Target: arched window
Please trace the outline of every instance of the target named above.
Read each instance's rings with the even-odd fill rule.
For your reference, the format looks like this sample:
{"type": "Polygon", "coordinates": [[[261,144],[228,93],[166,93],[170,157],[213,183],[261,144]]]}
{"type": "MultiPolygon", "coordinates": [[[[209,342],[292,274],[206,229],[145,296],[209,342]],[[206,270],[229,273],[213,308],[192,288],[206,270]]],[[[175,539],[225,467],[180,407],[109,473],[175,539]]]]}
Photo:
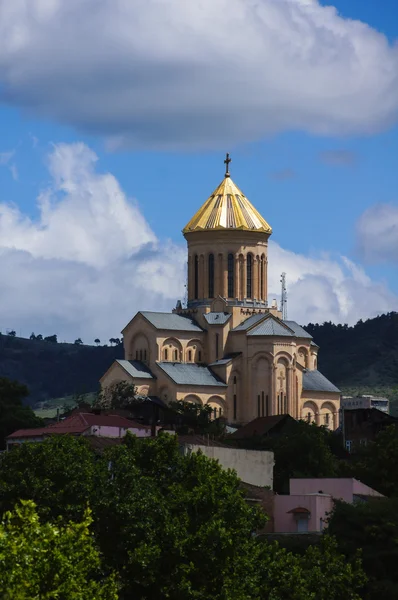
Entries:
{"type": "Polygon", "coordinates": [[[194,298],[198,300],[199,278],[199,262],[198,257],[196,254],[194,257],[194,298]]]}
{"type": "Polygon", "coordinates": [[[233,299],[234,295],[234,256],[231,252],[229,255],[228,253],[228,297],[233,299]]]}
{"type": "Polygon", "coordinates": [[[192,352],[190,349],[188,352],[188,362],[192,362],[192,352]]]}
{"type": "Polygon", "coordinates": [[[178,350],[175,349],[174,352],[174,361],[178,361],[178,350]]]}
{"type": "Polygon", "coordinates": [[[247,292],[246,297],[248,298],[252,298],[252,263],[253,259],[251,254],[247,254],[247,292]]]}
{"type": "Polygon", "coordinates": [[[214,255],[210,254],[208,258],[208,292],[209,298],[213,298],[214,296],[214,255]]]}
{"type": "Polygon", "coordinates": [[[202,358],[202,354],[200,350],[198,352],[198,361],[201,362],[202,358]]]}
{"type": "Polygon", "coordinates": [[[168,361],[168,349],[165,349],[164,354],[165,361],[168,361]]]}
{"type": "Polygon", "coordinates": [[[261,257],[260,270],[260,293],[259,296],[261,297],[259,298],[264,300],[266,298],[263,298],[264,288],[264,257],[261,257]]]}

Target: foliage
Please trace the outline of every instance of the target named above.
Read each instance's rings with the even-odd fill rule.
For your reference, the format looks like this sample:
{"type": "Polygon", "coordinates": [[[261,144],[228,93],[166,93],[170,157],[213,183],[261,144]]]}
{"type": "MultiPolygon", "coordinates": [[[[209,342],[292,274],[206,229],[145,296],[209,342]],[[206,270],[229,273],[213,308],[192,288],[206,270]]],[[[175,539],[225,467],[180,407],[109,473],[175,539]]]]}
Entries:
{"type": "Polygon", "coordinates": [[[15,330],[11,330],[8,332],[8,336],[12,337],[16,337],[16,332],[15,330]]]}
{"type": "Polygon", "coordinates": [[[121,580],[121,598],[141,600],[152,598],[159,600],[279,600],[358,599],[355,590],[361,585],[361,573],[358,565],[343,562],[332,543],[298,558],[275,545],[260,542],[251,534],[264,525],[265,516],[245,502],[237,476],[232,471],[223,471],[218,464],[199,453],[185,456],[180,452],[176,437],[165,434],[153,439],[141,440],[128,434],[124,443],[95,456],[86,441],[66,437],[49,439],[41,444],[27,444],[10,452],[3,458],[0,485],[0,508],[4,510],[19,498],[35,499],[39,514],[50,522],[57,518],[81,520],[88,502],[92,509],[94,535],[102,553],[107,570],[119,573],[121,580]],[[338,595],[344,586],[345,596],[338,595]]]}
{"type": "Polygon", "coordinates": [[[6,445],[6,437],[15,431],[22,428],[38,427],[43,425],[42,420],[35,416],[31,408],[23,405],[23,401],[28,394],[28,390],[26,386],[4,378],[0,378],[0,449],[4,449],[6,445]]]}
{"type": "Polygon", "coordinates": [[[138,402],[137,397],[137,389],[133,384],[126,381],[118,381],[102,389],[95,400],[94,405],[96,408],[107,409],[111,409],[127,408],[138,402]]]}
{"type": "Polygon", "coordinates": [[[98,338],[97,337],[94,341],[94,342],[98,347],[100,344],[100,339],[98,338]]]}
{"type": "Polygon", "coordinates": [[[179,401],[172,401],[167,405],[170,411],[168,414],[168,421],[176,425],[177,432],[181,434],[187,434],[191,432],[201,434],[221,435],[225,428],[225,423],[223,419],[212,419],[213,409],[208,405],[202,405],[191,402],[179,401]]]}
{"type": "Polygon", "coordinates": [[[398,596],[398,572],[396,567],[398,560],[398,499],[376,498],[363,503],[350,504],[339,501],[335,503],[335,507],[329,520],[328,531],[338,539],[338,549],[350,559],[354,556],[358,548],[362,548],[363,566],[369,580],[364,596],[365,600],[395,600],[398,596]]]}
{"type": "Polygon", "coordinates": [[[83,345],[83,342],[81,338],[77,338],[74,342],[75,345],[83,345]]]}
{"type": "Polygon", "coordinates": [[[34,598],[45,600],[117,600],[118,596],[115,580],[111,577],[107,579],[101,578],[101,569],[100,558],[89,530],[92,519],[88,510],[81,523],[70,523],[66,526],[40,522],[33,501],[22,501],[13,512],[6,513],[0,527],[0,595],[3,600],[30,600],[34,598]]]}
{"type": "Polygon", "coordinates": [[[57,343],[57,336],[55,333],[54,335],[48,336],[44,338],[44,342],[45,341],[53,343],[57,343]]]}
{"type": "Polygon", "coordinates": [[[363,481],[368,485],[387,496],[398,496],[398,427],[391,425],[378,433],[374,442],[370,442],[367,446],[361,448],[351,466],[351,472],[353,476],[363,481]]]}

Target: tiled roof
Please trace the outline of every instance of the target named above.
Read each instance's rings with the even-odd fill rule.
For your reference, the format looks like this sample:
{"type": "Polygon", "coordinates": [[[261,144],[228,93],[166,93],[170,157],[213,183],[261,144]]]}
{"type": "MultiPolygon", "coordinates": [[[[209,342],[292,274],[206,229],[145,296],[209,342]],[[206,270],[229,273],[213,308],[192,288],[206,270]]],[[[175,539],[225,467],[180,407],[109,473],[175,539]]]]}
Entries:
{"type": "Polygon", "coordinates": [[[277,426],[283,426],[283,424],[296,421],[288,415],[272,415],[274,416],[263,417],[259,417],[255,419],[228,436],[228,439],[235,440],[250,438],[254,436],[260,436],[268,434],[277,426]]]}
{"type": "Polygon", "coordinates": [[[135,428],[144,429],[144,426],[133,421],[117,415],[97,415],[93,413],[77,413],[67,418],[56,423],[52,424],[45,428],[36,428],[19,430],[11,434],[8,439],[24,437],[34,437],[52,435],[70,434],[74,435],[83,433],[92,426],[102,426],[122,428],[135,428]]]}
{"type": "Polygon", "coordinates": [[[286,336],[291,337],[294,335],[290,329],[279,321],[273,318],[274,317],[269,317],[250,330],[247,335],[253,336],[286,336]]]}
{"type": "Polygon", "coordinates": [[[205,319],[209,325],[222,325],[226,323],[231,316],[231,314],[230,313],[218,312],[211,312],[203,315],[205,319]]]}
{"type": "Polygon", "coordinates": [[[271,227],[249,201],[228,175],[227,175],[208,199],[201,207],[189,222],[183,230],[184,234],[190,232],[208,230],[229,230],[234,229],[250,231],[264,232],[268,234],[272,233],[271,227]]]}
{"type": "Polygon", "coordinates": [[[189,385],[212,386],[226,387],[226,384],[213,374],[209,368],[205,366],[192,363],[183,363],[159,362],[158,365],[174,382],[180,385],[189,385]]]}
{"type": "Polygon", "coordinates": [[[260,321],[268,316],[267,313],[258,313],[249,317],[245,320],[239,325],[233,329],[233,331],[237,331],[246,330],[253,326],[256,323],[260,321]]]}
{"type": "Polygon", "coordinates": [[[133,377],[137,378],[141,378],[154,379],[153,375],[149,369],[143,362],[135,360],[129,360],[117,359],[115,362],[119,364],[127,373],[133,377]]]}
{"type": "Polygon", "coordinates": [[[140,314],[144,316],[156,329],[165,329],[179,331],[194,331],[199,332],[203,331],[192,318],[174,313],[140,311],[140,314]]]}
{"type": "Polygon", "coordinates": [[[303,370],[303,390],[308,391],[316,391],[335,392],[340,393],[340,390],[333,384],[321,373],[317,370],[303,370]]]}
{"type": "Polygon", "coordinates": [[[216,366],[220,366],[228,364],[235,358],[241,355],[241,352],[235,352],[237,353],[232,353],[227,355],[221,359],[218,360],[208,365],[210,367],[216,366]]]}
{"type": "Polygon", "coordinates": [[[283,322],[291,329],[293,330],[296,337],[307,338],[312,339],[312,337],[307,331],[294,321],[288,320],[284,320],[283,322]]]}

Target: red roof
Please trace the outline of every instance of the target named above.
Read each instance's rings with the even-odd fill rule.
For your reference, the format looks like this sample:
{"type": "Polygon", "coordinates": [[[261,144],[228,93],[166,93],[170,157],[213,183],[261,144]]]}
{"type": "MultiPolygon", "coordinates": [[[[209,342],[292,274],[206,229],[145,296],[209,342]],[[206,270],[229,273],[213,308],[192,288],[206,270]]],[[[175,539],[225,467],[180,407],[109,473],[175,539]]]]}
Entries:
{"type": "Polygon", "coordinates": [[[43,428],[24,429],[16,431],[7,437],[7,439],[26,437],[33,437],[62,434],[82,434],[91,427],[114,427],[128,429],[149,429],[149,427],[117,415],[97,415],[93,413],[78,413],[70,416],[63,420],[43,428]]]}

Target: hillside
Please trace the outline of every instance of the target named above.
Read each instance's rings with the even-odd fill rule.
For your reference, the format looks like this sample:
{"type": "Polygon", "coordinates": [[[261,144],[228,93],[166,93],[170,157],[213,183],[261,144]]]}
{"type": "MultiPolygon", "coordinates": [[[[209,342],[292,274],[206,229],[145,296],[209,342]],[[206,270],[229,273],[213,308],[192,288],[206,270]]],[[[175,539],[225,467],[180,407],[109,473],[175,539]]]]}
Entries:
{"type": "Polygon", "coordinates": [[[92,392],[97,390],[99,379],[116,358],[123,358],[123,345],[112,346],[91,346],[33,340],[5,335],[0,335],[0,375],[27,385],[30,392],[28,399],[29,404],[33,405],[54,398],[61,398],[67,396],[92,392]]]}
{"type": "MultiPolygon", "coordinates": [[[[398,398],[398,313],[390,313],[364,322],[360,321],[353,327],[328,323],[320,325],[309,324],[305,327],[321,348],[319,356],[319,369],[346,394],[365,393],[383,394],[393,400],[398,398]]],[[[29,403],[34,404],[55,398],[59,399],[59,405],[65,397],[95,392],[98,388],[98,380],[115,359],[123,357],[123,345],[99,347],[32,340],[4,335],[0,335],[0,376],[4,376],[26,384],[30,390],[29,403]]]]}

